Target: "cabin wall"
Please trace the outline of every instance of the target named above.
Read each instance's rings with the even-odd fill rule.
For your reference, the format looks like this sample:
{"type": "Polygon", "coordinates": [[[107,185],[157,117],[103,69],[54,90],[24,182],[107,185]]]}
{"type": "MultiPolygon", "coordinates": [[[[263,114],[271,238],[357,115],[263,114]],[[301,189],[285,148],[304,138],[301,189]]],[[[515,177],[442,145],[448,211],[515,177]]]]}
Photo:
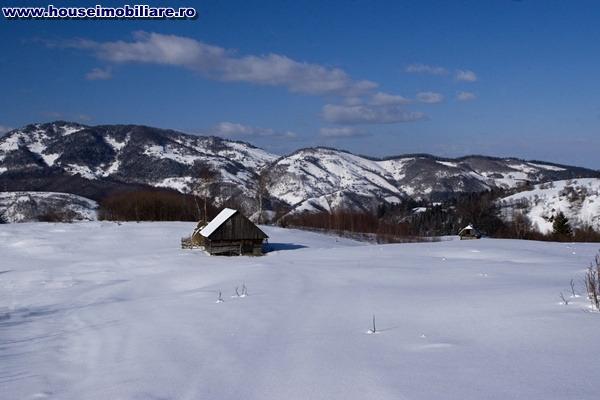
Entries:
{"type": "Polygon", "coordinates": [[[239,212],[237,212],[224,222],[207,237],[204,237],[198,233],[191,238],[192,243],[202,243],[203,247],[210,254],[219,255],[263,255],[262,249],[264,241],[269,237],[253,223],[239,212]],[[195,237],[200,236],[201,238],[195,237]]]}
{"type": "Polygon", "coordinates": [[[467,240],[478,239],[478,237],[469,235],[462,235],[461,237],[460,235],[460,240],[467,240]]]}
{"type": "Polygon", "coordinates": [[[461,240],[479,239],[480,238],[480,234],[478,232],[471,230],[466,230],[459,233],[459,235],[461,240]]]}
{"type": "Polygon", "coordinates": [[[204,247],[209,254],[216,255],[232,255],[236,254],[243,255],[262,255],[263,239],[237,240],[212,240],[206,239],[204,247]]]}

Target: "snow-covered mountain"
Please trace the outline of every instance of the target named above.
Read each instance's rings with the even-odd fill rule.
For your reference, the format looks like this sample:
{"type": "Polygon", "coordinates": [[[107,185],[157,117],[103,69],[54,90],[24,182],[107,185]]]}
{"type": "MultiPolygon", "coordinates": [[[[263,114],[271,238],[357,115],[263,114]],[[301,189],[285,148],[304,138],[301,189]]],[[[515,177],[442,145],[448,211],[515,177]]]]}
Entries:
{"type": "Polygon", "coordinates": [[[56,122],[45,124],[35,124],[9,132],[0,139],[0,178],[4,177],[4,181],[19,179],[26,186],[31,183],[32,177],[63,175],[75,176],[94,181],[115,181],[130,184],[139,184],[171,188],[184,192],[194,189],[194,178],[210,170],[214,176],[210,179],[219,183],[219,187],[231,193],[235,190],[241,190],[243,195],[249,195],[258,170],[276,158],[276,156],[246,143],[225,140],[215,137],[189,135],[174,131],[134,125],[90,126],[66,122],[56,122]]]}
{"type": "Polygon", "coordinates": [[[526,182],[531,183],[582,177],[600,177],[598,171],[541,162],[531,162],[510,158],[506,159],[478,156],[448,159],[425,155],[410,155],[376,159],[328,148],[303,149],[279,158],[250,144],[209,136],[197,136],[174,131],[135,125],[89,126],[61,121],[46,124],[34,124],[9,132],[0,138],[0,189],[5,190],[27,190],[67,192],[97,199],[107,192],[124,186],[141,185],[170,188],[185,192],[196,190],[210,195],[219,203],[233,196],[252,212],[260,174],[267,178],[268,186],[267,207],[282,207],[290,211],[308,211],[341,207],[368,208],[384,202],[395,203],[407,197],[437,200],[459,192],[475,192],[497,187],[511,188],[526,182]]]}
{"type": "Polygon", "coordinates": [[[89,221],[96,220],[96,211],[98,204],[91,200],[80,196],[64,193],[40,192],[0,192],[0,216],[7,222],[29,222],[38,221],[44,219],[48,220],[53,218],[58,220],[89,221]]]}
{"type": "Polygon", "coordinates": [[[364,207],[385,201],[392,203],[407,197],[421,199],[443,199],[456,192],[476,192],[497,188],[514,188],[526,183],[544,182],[576,176],[599,176],[598,172],[579,168],[539,162],[529,162],[512,158],[503,159],[480,156],[471,156],[454,159],[445,159],[427,155],[410,155],[378,159],[368,158],[329,148],[312,148],[300,150],[288,156],[280,158],[271,165],[269,170],[272,184],[270,192],[272,196],[294,206],[296,211],[329,210],[342,205],[364,207]]]}
{"type": "Polygon", "coordinates": [[[565,180],[536,185],[532,190],[524,191],[505,198],[500,201],[504,218],[510,220],[516,211],[527,216],[535,229],[543,233],[552,232],[553,218],[558,212],[563,212],[569,219],[572,226],[577,227],[589,226],[596,230],[600,230],[600,179],[589,178],[582,179],[565,180]]]}

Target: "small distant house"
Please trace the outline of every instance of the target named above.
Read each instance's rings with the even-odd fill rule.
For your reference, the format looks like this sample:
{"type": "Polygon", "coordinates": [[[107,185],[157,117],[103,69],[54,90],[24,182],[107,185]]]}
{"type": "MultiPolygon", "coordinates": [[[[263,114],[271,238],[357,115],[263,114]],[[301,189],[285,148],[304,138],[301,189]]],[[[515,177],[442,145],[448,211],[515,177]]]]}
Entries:
{"type": "Polygon", "coordinates": [[[481,233],[474,227],[470,224],[465,227],[459,231],[459,235],[461,240],[476,239],[480,239],[481,237],[481,233]]]}
{"type": "Polygon", "coordinates": [[[239,211],[229,208],[225,208],[211,221],[203,227],[200,223],[192,235],[191,240],[192,245],[203,247],[210,255],[262,255],[262,251],[263,243],[268,239],[267,235],[239,211]]]}

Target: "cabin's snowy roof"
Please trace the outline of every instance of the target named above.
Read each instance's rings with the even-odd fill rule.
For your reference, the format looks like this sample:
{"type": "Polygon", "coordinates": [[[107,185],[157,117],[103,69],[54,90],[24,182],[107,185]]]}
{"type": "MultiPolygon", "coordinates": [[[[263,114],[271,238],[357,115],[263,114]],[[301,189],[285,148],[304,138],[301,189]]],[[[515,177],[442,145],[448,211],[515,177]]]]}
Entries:
{"type": "Polygon", "coordinates": [[[203,237],[208,237],[225,222],[238,211],[233,209],[225,208],[199,232],[203,237]]]}
{"type": "Polygon", "coordinates": [[[459,233],[459,235],[469,232],[473,232],[477,233],[478,231],[474,227],[472,224],[470,224],[460,230],[459,233]]]}

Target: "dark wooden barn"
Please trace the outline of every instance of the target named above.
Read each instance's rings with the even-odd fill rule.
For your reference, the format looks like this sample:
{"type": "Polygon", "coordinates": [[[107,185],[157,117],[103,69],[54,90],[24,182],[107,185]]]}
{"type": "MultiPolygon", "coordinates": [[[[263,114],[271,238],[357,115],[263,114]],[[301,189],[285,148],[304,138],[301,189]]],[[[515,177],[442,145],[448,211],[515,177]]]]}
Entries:
{"type": "Polygon", "coordinates": [[[266,234],[240,212],[236,210],[225,208],[211,221],[205,226],[197,229],[192,236],[192,242],[199,244],[211,255],[262,255],[263,243],[269,238],[266,234]]]}
{"type": "Polygon", "coordinates": [[[474,239],[480,239],[481,237],[481,233],[475,228],[470,224],[469,225],[465,227],[459,231],[459,235],[461,240],[474,239]]]}

